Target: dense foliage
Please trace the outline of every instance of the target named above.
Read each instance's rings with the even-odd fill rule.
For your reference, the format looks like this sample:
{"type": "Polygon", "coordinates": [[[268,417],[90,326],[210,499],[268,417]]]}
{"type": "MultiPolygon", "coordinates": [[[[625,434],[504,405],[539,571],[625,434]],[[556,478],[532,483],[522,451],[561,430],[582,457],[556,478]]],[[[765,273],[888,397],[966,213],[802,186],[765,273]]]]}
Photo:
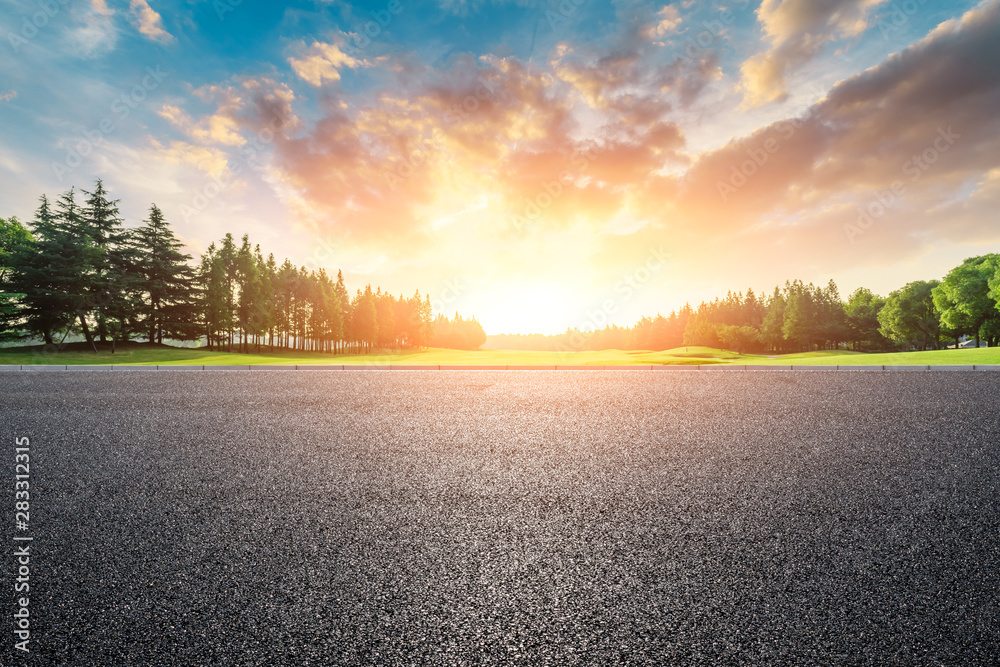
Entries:
{"type": "Polygon", "coordinates": [[[155,204],[141,227],[125,228],[116,201],[110,200],[100,179],[79,205],[74,188],[60,196],[53,206],[43,195],[33,222],[26,227],[15,218],[0,221],[0,341],[38,337],[51,345],[65,340],[71,334],[80,334],[95,351],[96,342],[142,340],[163,344],[164,340],[205,342],[210,348],[247,352],[265,347],[327,352],[435,346],[476,349],[485,341],[485,334],[476,319],[432,317],[429,296],[396,297],[369,285],[350,296],[340,271],[334,279],[322,269],[313,272],[267,256],[245,236],[238,245],[230,233],[208,249],[195,266],[155,204]]]}
{"type": "Polygon", "coordinates": [[[794,280],[763,298],[752,292],[727,294],[726,298],[703,303],[696,309],[687,306],[666,316],[645,317],[632,327],[609,326],[595,331],[572,329],[561,335],[509,335],[489,337],[490,348],[534,350],[666,350],[689,346],[723,348],[742,353],[785,353],[848,348],[858,351],[878,351],[939,349],[966,336],[993,346],[1000,344],[1000,254],[991,254],[966,260],[941,281],[920,281],[909,284],[884,298],[863,287],[856,290],[844,301],[832,279],[824,288],[794,280]]]}

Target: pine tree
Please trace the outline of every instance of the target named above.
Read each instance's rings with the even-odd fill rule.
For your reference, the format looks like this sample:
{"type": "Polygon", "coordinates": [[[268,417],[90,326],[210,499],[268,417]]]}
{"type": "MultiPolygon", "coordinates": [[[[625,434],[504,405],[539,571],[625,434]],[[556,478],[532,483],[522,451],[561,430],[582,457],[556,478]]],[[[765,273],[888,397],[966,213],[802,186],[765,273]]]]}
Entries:
{"type": "Polygon", "coordinates": [[[238,278],[238,254],[232,234],[228,233],[224,236],[218,251],[217,259],[223,272],[225,284],[224,293],[226,300],[226,312],[222,320],[225,325],[225,335],[227,351],[232,352],[233,341],[237,319],[237,306],[236,302],[238,278]]]}
{"type": "Polygon", "coordinates": [[[379,287],[374,295],[378,327],[377,346],[382,349],[391,349],[396,347],[396,327],[394,309],[394,298],[389,292],[383,293],[379,287]]]}
{"type": "Polygon", "coordinates": [[[378,326],[374,295],[369,284],[363,293],[358,289],[353,310],[354,335],[357,342],[365,349],[370,349],[376,344],[378,335],[378,326]]]}
{"type": "MultiPolygon", "coordinates": [[[[256,339],[256,350],[260,351],[262,339],[266,333],[269,338],[273,337],[274,317],[273,279],[274,269],[274,260],[272,254],[265,262],[259,245],[256,245],[254,255],[254,260],[259,288],[259,299],[256,305],[256,312],[258,328],[258,333],[256,339]]],[[[268,344],[273,345],[273,338],[268,344]]]]}
{"type": "Polygon", "coordinates": [[[338,270],[337,279],[334,290],[340,304],[341,310],[341,323],[339,339],[341,350],[344,342],[349,339],[349,331],[351,327],[351,298],[346,288],[343,276],[342,271],[338,270]]]}
{"type": "Polygon", "coordinates": [[[136,230],[134,236],[134,246],[137,251],[137,270],[141,278],[141,290],[142,296],[139,311],[142,320],[141,325],[150,343],[162,343],[164,338],[190,340],[198,338],[200,326],[195,285],[196,274],[189,264],[191,256],[182,252],[183,244],[178,241],[159,208],[153,203],[144,226],[136,230]]]}
{"type": "Polygon", "coordinates": [[[779,288],[776,287],[761,327],[761,338],[763,343],[773,351],[778,352],[785,350],[786,342],[784,331],[784,317],[786,306],[786,301],[779,288]]]}
{"type": "Polygon", "coordinates": [[[94,248],[90,287],[91,304],[97,324],[97,333],[101,342],[106,342],[108,331],[108,318],[114,313],[120,320],[128,309],[128,299],[121,281],[126,277],[124,273],[129,265],[128,239],[123,230],[117,200],[109,200],[101,179],[97,179],[94,191],[82,191],[87,197],[80,213],[82,226],[92,241],[94,248]]]}
{"type": "MultiPolygon", "coordinates": [[[[60,300],[54,312],[68,314],[79,322],[86,341],[96,354],[97,348],[88,322],[96,293],[100,292],[101,286],[96,277],[95,267],[101,262],[101,250],[95,245],[83,215],[75,200],[75,189],[71,189],[59,197],[55,219],[52,255],[38,246],[38,260],[48,264],[48,278],[42,277],[41,282],[44,288],[60,300]]],[[[46,267],[37,267],[36,275],[46,273],[46,267]]]]}
{"type": "Polygon", "coordinates": [[[274,282],[277,322],[276,326],[279,339],[279,347],[291,348],[291,339],[294,329],[294,320],[293,315],[295,282],[297,278],[297,271],[287,258],[277,271],[276,278],[274,282]]]}
{"type": "Polygon", "coordinates": [[[256,260],[250,245],[248,235],[243,235],[242,244],[237,254],[236,269],[239,292],[237,310],[237,318],[241,334],[241,350],[245,353],[249,353],[249,340],[251,336],[256,337],[264,331],[265,319],[261,303],[263,299],[261,280],[256,260]]]}
{"type": "Polygon", "coordinates": [[[228,341],[228,334],[232,328],[232,313],[231,309],[232,297],[224,260],[213,242],[201,259],[198,278],[202,291],[200,305],[205,333],[209,349],[220,348],[228,341]]]}

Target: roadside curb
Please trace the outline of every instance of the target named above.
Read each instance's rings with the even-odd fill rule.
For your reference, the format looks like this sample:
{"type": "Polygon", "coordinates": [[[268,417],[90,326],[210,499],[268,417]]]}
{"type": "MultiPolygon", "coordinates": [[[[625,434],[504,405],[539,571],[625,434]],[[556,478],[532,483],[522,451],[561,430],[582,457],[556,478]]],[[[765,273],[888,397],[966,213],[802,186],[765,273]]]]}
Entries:
{"type": "Polygon", "coordinates": [[[769,372],[778,371],[793,372],[797,371],[814,372],[818,371],[879,372],[964,372],[1000,371],[1000,365],[812,365],[805,366],[767,365],[738,365],[722,364],[700,365],[455,365],[267,365],[36,365],[0,365],[0,373],[16,371],[38,372],[69,371],[293,371],[533,371],[689,371],[769,372]]]}

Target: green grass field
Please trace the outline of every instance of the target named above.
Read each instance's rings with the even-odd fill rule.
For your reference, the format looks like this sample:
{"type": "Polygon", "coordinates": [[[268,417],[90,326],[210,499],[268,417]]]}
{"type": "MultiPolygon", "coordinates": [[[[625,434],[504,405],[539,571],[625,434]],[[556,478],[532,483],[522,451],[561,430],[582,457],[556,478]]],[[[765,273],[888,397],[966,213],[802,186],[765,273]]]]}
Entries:
{"type": "Polygon", "coordinates": [[[296,352],[281,352],[254,354],[211,352],[207,350],[138,344],[119,346],[115,355],[104,349],[96,354],[78,343],[61,352],[47,352],[41,346],[0,348],[0,364],[15,365],[65,364],[70,365],[99,364],[130,365],[315,365],[323,364],[376,365],[632,365],[656,364],[679,365],[743,364],[789,365],[928,365],[1000,364],[1000,348],[989,348],[881,354],[865,354],[842,351],[814,352],[779,356],[745,355],[709,348],[694,347],[655,352],[614,350],[569,352],[488,350],[468,351],[430,348],[418,351],[382,351],[365,355],[336,355],[296,352]]]}

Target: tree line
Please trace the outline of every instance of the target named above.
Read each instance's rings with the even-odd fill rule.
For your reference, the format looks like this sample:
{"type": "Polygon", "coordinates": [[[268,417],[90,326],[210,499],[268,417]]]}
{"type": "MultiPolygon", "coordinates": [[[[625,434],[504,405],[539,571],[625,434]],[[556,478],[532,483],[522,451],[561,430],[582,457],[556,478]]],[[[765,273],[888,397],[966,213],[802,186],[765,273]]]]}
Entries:
{"type": "Polygon", "coordinates": [[[915,281],[883,297],[866,288],[858,288],[843,301],[834,280],[822,287],[796,280],[775,288],[771,295],[759,296],[751,289],[701,303],[696,309],[688,305],[665,316],[645,317],[631,327],[608,326],[594,332],[571,329],[560,335],[510,335],[490,337],[489,346],[510,349],[567,351],[614,349],[637,350],[665,350],[688,346],[723,348],[742,353],[789,353],[850,348],[858,352],[941,349],[966,337],[975,338],[977,346],[985,340],[990,347],[1000,344],[1000,253],[968,258],[941,280],[915,281]]]}
{"type": "Polygon", "coordinates": [[[138,339],[161,344],[165,341],[200,341],[212,349],[243,352],[280,349],[336,353],[435,346],[474,349],[485,343],[486,336],[476,319],[433,317],[429,296],[398,297],[368,285],[351,296],[339,270],[335,278],[322,269],[311,271],[285,260],[280,264],[243,236],[239,244],[230,233],[209,247],[194,265],[155,203],[141,226],[128,228],[100,179],[92,191],[82,191],[83,201],[78,203],[75,187],[61,195],[53,204],[44,194],[31,224],[26,225],[14,218],[0,220],[0,341],[40,339],[47,344],[62,344],[68,336],[79,333],[96,353],[98,342],[119,343],[138,339]]]}

